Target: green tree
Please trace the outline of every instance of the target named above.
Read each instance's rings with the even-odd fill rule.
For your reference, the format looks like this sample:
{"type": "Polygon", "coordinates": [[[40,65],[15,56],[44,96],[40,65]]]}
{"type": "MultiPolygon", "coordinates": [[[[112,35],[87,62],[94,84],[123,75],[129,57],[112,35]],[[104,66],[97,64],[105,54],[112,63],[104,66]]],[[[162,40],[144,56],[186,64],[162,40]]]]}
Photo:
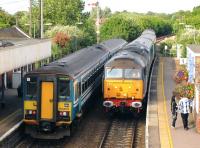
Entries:
{"type": "Polygon", "coordinates": [[[27,33],[28,33],[29,29],[28,22],[29,24],[29,13],[25,11],[19,11],[15,13],[14,16],[16,18],[17,24],[18,27],[23,28],[21,29],[27,33]]]}
{"type": "Polygon", "coordinates": [[[50,22],[54,25],[60,24],[65,25],[70,25],[74,24],[79,21],[80,21],[83,9],[84,9],[84,2],[81,0],[45,0],[44,5],[44,14],[45,22],[50,22]]]}
{"type": "Polygon", "coordinates": [[[171,23],[170,19],[165,19],[167,18],[171,18],[162,14],[158,15],[154,15],[154,13],[150,13],[150,15],[146,15],[142,14],[125,12],[120,13],[119,11],[112,16],[102,25],[101,30],[101,39],[104,40],[111,38],[117,37],[118,38],[122,38],[128,41],[132,41],[133,40],[140,35],[141,32],[146,29],[152,29],[156,31],[157,36],[161,36],[169,34],[171,34],[173,29],[171,23]]]}
{"type": "Polygon", "coordinates": [[[113,16],[105,22],[101,28],[101,40],[106,40],[112,38],[122,38],[126,40],[130,41],[137,37],[140,33],[141,31],[139,25],[135,21],[125,17],[122,15],[118,15],[118,14],[113,16]]]}
{"type": "Polygon", "coordinates": [[[14,17],[6,12],[0,7],[0,28],[4,28],[9,27],[15,24],[15,20],[14,17]]]}

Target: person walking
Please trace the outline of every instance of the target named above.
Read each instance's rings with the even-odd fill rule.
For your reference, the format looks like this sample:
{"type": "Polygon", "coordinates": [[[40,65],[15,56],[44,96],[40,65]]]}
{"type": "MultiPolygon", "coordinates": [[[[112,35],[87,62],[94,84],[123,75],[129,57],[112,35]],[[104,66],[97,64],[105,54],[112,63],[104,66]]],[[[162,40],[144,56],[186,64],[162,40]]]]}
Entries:
{"type": "Polygon", "coordinates": [[[174,91],[171,99],[171,106],[172,120],[172,128],[175,128],[175,126],[177,118],[177,108],[178,110],[177,103],[177,98],[175,93],[174,91]]]}
{"type": "Polygon", "coordinates": [[[188,118],[190,111],[190,109],[192,105],[192,100],[187,99],[189,98],[183,97],[182,97],[179,102],[178,105],[178,110],[180,111],[183,124],[185,130],[186,130],[190,129],[188,127],[188,118]]]}

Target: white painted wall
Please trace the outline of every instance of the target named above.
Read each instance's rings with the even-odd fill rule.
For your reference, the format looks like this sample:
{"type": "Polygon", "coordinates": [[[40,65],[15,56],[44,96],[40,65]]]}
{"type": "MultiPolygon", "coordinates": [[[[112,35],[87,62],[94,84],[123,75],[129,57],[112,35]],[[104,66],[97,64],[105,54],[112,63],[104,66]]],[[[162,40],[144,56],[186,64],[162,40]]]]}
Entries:
{"type": "Polygon", "coordinates": [[[12,70],[35,62],[49,57],[51,56],[51,41],[49,40],[45,40],[33,44],[27,45],[15,46],[7,47],[4,49],[1,48],[0,51],[0,74],[7,72],[12,70]]]}

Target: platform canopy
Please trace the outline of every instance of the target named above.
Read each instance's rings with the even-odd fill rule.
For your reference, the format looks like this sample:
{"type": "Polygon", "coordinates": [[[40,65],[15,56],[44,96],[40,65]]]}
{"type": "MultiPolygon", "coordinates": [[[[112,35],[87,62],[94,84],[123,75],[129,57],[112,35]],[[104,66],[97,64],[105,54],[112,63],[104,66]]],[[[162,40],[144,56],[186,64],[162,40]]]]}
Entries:
{"type": "Polygon", "coordinates": [[[11,27],[13,28],[1,29],[0,30],[0,74],[10,71],[14,69],[19,68],[26,65],[31,64],[51,56],[51,40],[47,39],[32,39],[18,28],[16,27],[11,27]]]}

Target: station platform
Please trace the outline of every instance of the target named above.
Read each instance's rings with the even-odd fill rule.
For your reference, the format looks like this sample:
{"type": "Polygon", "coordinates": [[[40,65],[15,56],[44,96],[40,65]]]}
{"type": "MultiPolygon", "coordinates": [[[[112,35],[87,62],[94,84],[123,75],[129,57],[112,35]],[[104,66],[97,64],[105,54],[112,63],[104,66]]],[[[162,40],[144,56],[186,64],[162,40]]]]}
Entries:
{"type": "Polygon", "coordinates": [[[17,95],[17,90],[15,89],[6,89],[5,92],[5,96],[4,101],[5,105],[4,107],[0,107],[0,137],[4,134],[15,125],[22,120],[22,98],[19,98],[17,95]]]}
{"type": "Polygon", "coordinates": [[[184,130],[180,113],[178,115],[176,123],[176,128],[171,128],[172,119],[171,115],[170,106],[170,100],[172,95],[172,91],[175,89],[175,84],[173,80],[173,76],[175,72],[175,62],[173,58],[165,57],[159,57],[156,61],[154,66],[154,70],[152,75],[151,86],[147,110],[146,127],[146,148],[189,148],[187,147],[194,148],[199,148],[200,144],[199,137],[200,139],[200,134],[197,133],[194,120],[192,112],[189,116],[189,130],[184,130]]]}

